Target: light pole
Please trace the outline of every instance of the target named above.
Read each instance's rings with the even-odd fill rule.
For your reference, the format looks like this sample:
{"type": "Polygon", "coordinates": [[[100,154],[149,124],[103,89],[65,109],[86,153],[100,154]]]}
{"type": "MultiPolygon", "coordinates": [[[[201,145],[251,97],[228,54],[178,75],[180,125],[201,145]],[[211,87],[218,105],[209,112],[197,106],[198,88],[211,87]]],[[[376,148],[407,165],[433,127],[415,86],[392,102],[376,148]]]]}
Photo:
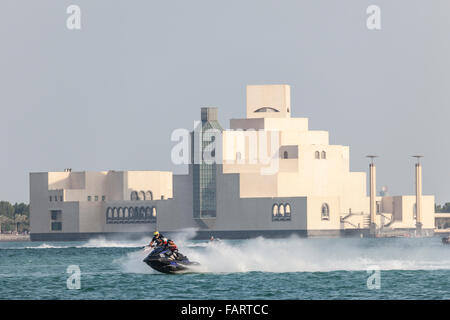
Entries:
{"type": "Polygon", "coordinates": [[[369,232],[371,236],[375,236],[377,228],[375,220],[376,210],[375,198],[376,194],[376,168],[373,160],[379,156],[373,155],[367,155],[366,157],[371,159],[371,162],[369,166],[370,189],[370,219],[369,232]]]}
{"type": "Polygon", "coordinates": [[[422,168],[420,163],[420,159],[424,156],[420,155],[413,155],[412,157],[417,159],[417,163],[415,165],[416,190],[416,232],[419,237],[422,233],[422,207],[421,203],[422,197],[422,168]]]}

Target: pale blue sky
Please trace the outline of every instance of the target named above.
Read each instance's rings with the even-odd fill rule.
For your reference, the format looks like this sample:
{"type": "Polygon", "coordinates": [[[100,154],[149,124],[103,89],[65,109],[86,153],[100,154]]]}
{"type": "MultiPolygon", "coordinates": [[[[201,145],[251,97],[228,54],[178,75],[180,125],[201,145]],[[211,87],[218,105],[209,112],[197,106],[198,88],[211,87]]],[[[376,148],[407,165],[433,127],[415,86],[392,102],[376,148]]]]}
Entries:
{"type": "Polygon", "coordinates": [[[29,202],[28,172],[59,170],[70,167],[74,170],[170,170],[181,172],[170,162],[170,134],[174,128],[190,128],[199,116],[201,106],[218,106],[221,124],[228,128],[228,119],[245,117],[245,85],[250,84],[286,83],[291,85],[293,116],[310,118],[310,129],[329,130],[332,144],[350,145],[351,171],[367,171],[366,154],[377,154],[377,186],[387,185],[391,194],[414,194],[414,161],[409,155],[423,153],[423,190],[425,194],[435,194],[438,203],[450,200],[449,148],[450,58],[450,1],[385,0],[311,1],[260,0],[232,1],[190,0],[157,1],[1,0],[0,5],[0,141],[2,148],[0,163],[0,200],[29,202]],[[80,5],[82,12],[82,30],[69,32],[66,27],[66,8],[71,4],[80,5]],[[369,31],[366,27],[366,9],[371,3],[381,7],[382,31],[369,31]]]}

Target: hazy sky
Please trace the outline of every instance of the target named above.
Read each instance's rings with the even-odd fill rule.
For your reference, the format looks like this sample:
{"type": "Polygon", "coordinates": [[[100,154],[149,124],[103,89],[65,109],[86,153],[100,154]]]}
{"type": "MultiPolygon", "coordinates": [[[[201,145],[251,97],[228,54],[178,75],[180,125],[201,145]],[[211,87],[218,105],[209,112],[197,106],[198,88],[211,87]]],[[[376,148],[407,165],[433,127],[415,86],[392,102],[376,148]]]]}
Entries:
{"type": "Polygon", "coordinates": [[[450,130],[450,1],[446,0],[352,0],[346,1],[326,0],[294,1],[274,0],[180,1],[42,0],[1,0],[0,5],[0,145],[0,200],[29,202],[29,172],[62,170],[68,167],[78,170],[170,170],[181,173],[170,161],[171,133],[176,128],[192,129],[193,121],[199,119],[201,106],[218,106],[221,125],[228,127],[230,118],[245,118],[245,85],[250,84],[291,84],[292,116],[310,118],[310,129],[330,131],[330,144],[350,145],[351,171],[368,171],[367,154],[377,154],[377,188],[387,184],[391,195],[414,194],[414,154],[423,154],[423,193],[436,195],[437,204],[450,200],[449,144],[450,130]],[[381,8],[381,30],[369,31],[366,26],[366,8],[373,3],[381,8]],[[77,4],[81,9],[81,30],[67,30],[67,6],[77,4]]]}

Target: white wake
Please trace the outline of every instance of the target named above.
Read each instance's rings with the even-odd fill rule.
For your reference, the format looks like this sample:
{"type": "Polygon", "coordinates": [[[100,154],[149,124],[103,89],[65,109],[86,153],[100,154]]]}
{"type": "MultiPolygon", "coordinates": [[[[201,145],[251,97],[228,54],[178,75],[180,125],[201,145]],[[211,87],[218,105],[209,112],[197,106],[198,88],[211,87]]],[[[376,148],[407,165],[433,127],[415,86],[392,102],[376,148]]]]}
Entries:
{"type": "MultiPolygon", "coordinates": [[[[242,241],[194,242],[184,239],[176,242],[181,252],[188,256],[191,261],[197,261],[202,265],[194,271],[209,273],[228,273],[256,271],[281,273],[286,272],[325,272],[342,270],[349,271],[366,270],[376,268],[383,270],[427,270],[450,269],[450,248],[441,244],[439,238],[417,239],[307,239],[293,237],[288,239],[269,239],[259,238],[242,241]]],[[[141,260],[146,256],[140,251],[130,253],[120,262],[125,272],[150,273],[149,269],[141,260]]]]}

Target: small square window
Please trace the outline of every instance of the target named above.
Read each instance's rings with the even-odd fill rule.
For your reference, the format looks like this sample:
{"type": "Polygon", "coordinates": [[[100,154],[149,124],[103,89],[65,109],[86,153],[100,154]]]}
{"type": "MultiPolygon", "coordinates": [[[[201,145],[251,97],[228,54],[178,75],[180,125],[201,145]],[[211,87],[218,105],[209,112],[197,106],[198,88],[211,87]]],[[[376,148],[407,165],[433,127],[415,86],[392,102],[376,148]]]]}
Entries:
{"type": "Polygon", "coordinates": [[[52,222],[51,225],[51,230],[54,231],[61,231],[62,229],[62,223],[60,222],[52,222]]]}
{"type": "Polygon", "coordinates": [[[61,220],[62,212],[61,210],[52,210],[50,211],[51,215],[51,220],[55,221],[59,221],[61,220]]]}
{"type": "Polygon", "coordinates": [[[102,197],[102,201],[105,201],[106,200],[106,196],[103,195],[102,197]]]}
{"type": "Polygon", "coordinates": [[[98,202],[99,198],[96,194],[95,199],[96,202],[97,200],[98,202]]]}
{"type": "Polygon", "coordinates": [[[88,196],[87,200],[88,198],[88,201],[91,201],[91,196],[88,196]]]}

